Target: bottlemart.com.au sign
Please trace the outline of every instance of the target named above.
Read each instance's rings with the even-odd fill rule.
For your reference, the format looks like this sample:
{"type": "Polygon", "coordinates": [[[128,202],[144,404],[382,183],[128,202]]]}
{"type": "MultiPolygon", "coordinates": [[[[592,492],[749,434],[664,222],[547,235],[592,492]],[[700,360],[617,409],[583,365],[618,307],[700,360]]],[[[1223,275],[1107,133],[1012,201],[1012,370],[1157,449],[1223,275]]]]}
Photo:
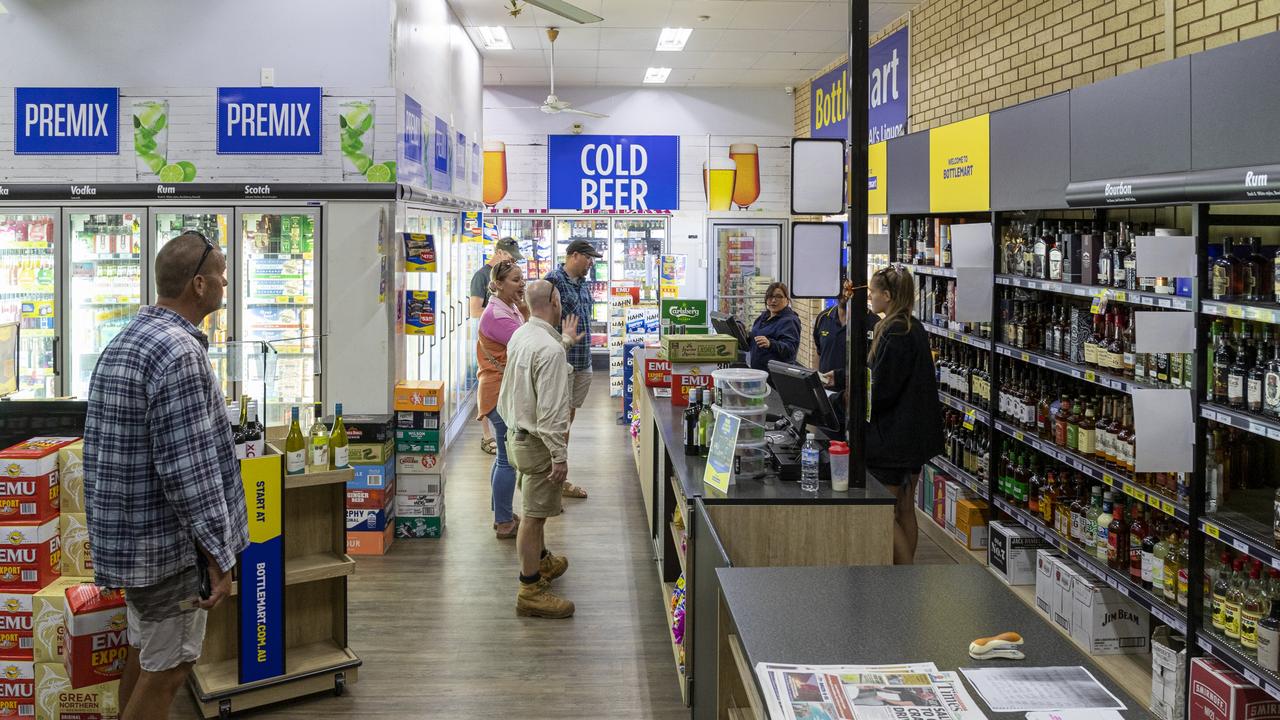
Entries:
{"type": "Polygon", "coordinates": [[[704,326],[708,323],[708,309],[706,300],[696,299],[662,299],[660,303],[660,315],[663,320],[669,320],[673,325],[704,326]]]}

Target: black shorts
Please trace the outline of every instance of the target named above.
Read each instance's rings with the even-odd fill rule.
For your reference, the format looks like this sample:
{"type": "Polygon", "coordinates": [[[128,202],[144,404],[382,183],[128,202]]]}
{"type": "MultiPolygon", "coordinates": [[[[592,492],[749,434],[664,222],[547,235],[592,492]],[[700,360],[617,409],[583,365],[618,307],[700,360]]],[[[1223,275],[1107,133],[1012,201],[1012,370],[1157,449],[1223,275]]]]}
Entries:
{"type": "Polygon", "coordinates": [[[868,468],[868,472],[878,481],[885,486],[899,487],[905,486],[918,475],[919,470],[914,470],[891,468],[868,468]]]}

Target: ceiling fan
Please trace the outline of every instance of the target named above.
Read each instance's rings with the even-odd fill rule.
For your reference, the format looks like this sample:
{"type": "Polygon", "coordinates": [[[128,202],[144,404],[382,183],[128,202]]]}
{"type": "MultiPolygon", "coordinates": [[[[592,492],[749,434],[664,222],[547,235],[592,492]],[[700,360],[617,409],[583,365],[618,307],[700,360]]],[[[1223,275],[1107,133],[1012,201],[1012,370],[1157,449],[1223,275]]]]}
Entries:
{"type": "Polygon", "coordinates": [[[524,0],[523,4],[518,0],[508,0],[508,12],[513,17],[518,17],[523,10],[525,5],[531,5],[561,16],[580,24],[601,22],[603,18],[562,0],[524,0]]]}
{"type": "Polygon", "coordinates": [[[550,73],[550,92],[543,104],[539,106],[524,106],[492,108],[485,109],[512,110],[539,110],[544,113],[549,114],[566,113],[600,119],[609,117],[609,115],[573,108],[569,102],[559,99],[555,92],[554,57],[554,46],[559,34],[559,29],[555,27],[548,27],[546,33],[551,46],[551,54],[549,67],[550,73]]]}

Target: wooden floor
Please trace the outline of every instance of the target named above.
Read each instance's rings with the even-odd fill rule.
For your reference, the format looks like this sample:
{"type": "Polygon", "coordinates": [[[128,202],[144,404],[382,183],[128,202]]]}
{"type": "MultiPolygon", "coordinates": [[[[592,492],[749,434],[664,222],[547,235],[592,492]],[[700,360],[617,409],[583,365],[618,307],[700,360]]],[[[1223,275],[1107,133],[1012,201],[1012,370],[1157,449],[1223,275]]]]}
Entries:
{"type": "MultiPolygon", "coordinates": [[[[614,423],[620,400],[608,398],[606,376],[598,372],[595,387],[574,425],[570,449],[570,478],[590,492],[589,500],[566,500],[566,514],[548,522],[548,546],[570,558],[570,568],[554,587],[578,605],[575,618],[562,621],[516,618],[514,608],[518,574],[514,540],[497,541],[491,528],[489,473],[492,457],[479,451],[479,425],[469,428],[448,457],[446,488],[446,533],[441,540],[398,540],[384,558],[360,558],[350,585],[350,646],[364,660],[357,683],[343,697],[319,696],[245,714],[251,718],[360,718],[364,720],[418,718],[688,718],[679,694],[658,579],[644,521],[636,472],[625,429],[614,423]]],[[[199,717],[185,689],[174,705],[174,718],[199,717]]]]}

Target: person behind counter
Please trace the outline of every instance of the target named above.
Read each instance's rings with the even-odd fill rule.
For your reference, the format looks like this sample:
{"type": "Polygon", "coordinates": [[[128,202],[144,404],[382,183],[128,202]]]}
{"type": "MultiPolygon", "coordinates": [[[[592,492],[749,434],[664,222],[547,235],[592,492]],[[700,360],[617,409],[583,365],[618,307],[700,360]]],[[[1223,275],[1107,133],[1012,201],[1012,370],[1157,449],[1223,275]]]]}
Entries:
{"type": "Polygon", "coordinates": [[[878,270],[869,280],[868,295],[872,311],[883,316],[873,331],[867,360],[871,375],[871,404],[866,432],[866,464],[869,472],[895,496],[894,564],[912,564],[919,534],[913,504],[920,469],[924,463],[943,451],[943,433],[935,370],[928,337],[919,322],[911,318],[915,289],[914,281],[908,270],[899,263],[878,270]]]}
{"type": "Polygon", "coordinates": [[[753,323],[749,335],[751,341],[750,368],[767,371],[770,359],[788,363],[795,363],[800,340],[801,324],[798,314],[790,307],[790,294],[786,283],[776,282],[769,285],[765,295],[766,309],[753,323]]]}

